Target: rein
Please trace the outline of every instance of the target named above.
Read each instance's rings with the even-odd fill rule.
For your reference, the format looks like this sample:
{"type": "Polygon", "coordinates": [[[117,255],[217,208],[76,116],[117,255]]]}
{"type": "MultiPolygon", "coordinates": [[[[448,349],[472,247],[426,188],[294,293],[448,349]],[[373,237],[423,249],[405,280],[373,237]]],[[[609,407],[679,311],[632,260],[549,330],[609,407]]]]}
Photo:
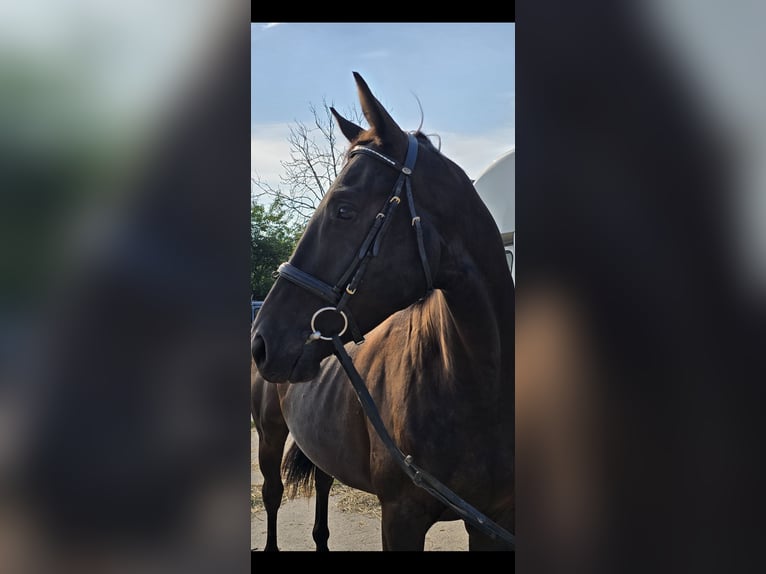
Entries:
{"type": "Polygon", "coordinates": [[[515,536],[510,533],[461,498],[433,476],[415,464],[411,455],[404,455],[396,445],[385,427],[373,399],[345,349],[339,335],[333,335],[332,340],[336,354],[354,389],[365,413],[384,445],[397,463],[413,482],[417,486],[425,490],[434,497],[453,510],[464,520],[479,529],[494,540],[504,542],[511,550],[515,550],[515,536]]]}
{"type": "Polygon", "coordinates": [[[359,145],[351,149],[348,155],[364,154],[383,162],[400,173],[393,190],[383,208],[377,215],[355,258],[334,286],[328,284],[288,263],[282,263],[278,269],[279,276],[305,289],[333,305],[316,310],[311,320],[311,334],[307,343],[319,340],[332,341],[335,353],[348,377],[366,415],[381,440],[396,462],[417,486],[425,490],[493,540],[505,543],[511,550],[515,550],[515,536],[510,533],[461,498],[433,476],[415,464],[411,455],[404,455],[395,443],[385,427],[373,399],[345,349],[341,337],[349,327],[354,340],[358,344],[365,341],[353,317],[347,309],[348,301],[356,292],[370,259],[378,255],[380,245],[397,206],[401,203],[401,193],[404,188],[416,237],[420,257],[426,281],[426,294],[433,289],[432,277],[425,250],[420,218],[416,213],[410,178],[417,156],[418,144],[414,134],[408,134],[408,148],[404,165],[372,149],[359,145]],[[315,325],[317,317],[326,312],[337,312],[343,320],[343,326],[336,334],[324,335],[315,325]]]}

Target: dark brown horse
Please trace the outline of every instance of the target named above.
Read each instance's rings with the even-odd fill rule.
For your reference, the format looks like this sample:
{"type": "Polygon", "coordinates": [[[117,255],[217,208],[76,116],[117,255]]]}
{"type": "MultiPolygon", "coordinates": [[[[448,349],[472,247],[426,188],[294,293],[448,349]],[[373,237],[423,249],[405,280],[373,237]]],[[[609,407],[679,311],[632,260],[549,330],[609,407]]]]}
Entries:
{"type": "MultiPolygon", "coordinates": [[[[514,288],[498,227],[462,169],[434,148],[423,134],[405,134],[373,95],[361,76],[355,74],[362,110],[371,128],[364,130],[332,111],[351,148],[345,167],[316,210],[288,265],[266,298],[252,328],[251,349],[257,370],[252,383],[253,413],[260,440],[259,460],[264,477],[263,495],[269,524],[267,549],[276,551],[276,518],[283,492],[280,465],[289,428],[297,446],[286,461],[294,478],[307,475],[304,469],[316,467],[317,513],[314,535],[318,550],[327,548],[326,504],[333,476],[349,486],[378,495],[382,510],[383,550],[423,550],[427,530],[437,521],[457,519],[456,514],[414,484],[396,464],[365,417],[329,341],[317,338],[331,318],[350,322],[343,339],[376,404],[389,431],[399,448],[470,504],[511,532],[514,525],[514,288]],[[327,306],[328,290],[340,280],[344,313],[316,312],[327,306]],[[407,213],[410,196],[391,197],[404,172],[411,178],[412,214],[407,213]],[[370,229],[386,214],[385,236],[370,229]],[[418,154],[410,175],[405,166],[415,145],[418,154]],[[350,341],[365,333],[366,343],[357,347],[350,341]],[[388,211],[391,203],[402,204],[398,211],[388,211]]],[[[470,550],[499,547],[484,534],[467,524],[470,550]]]]}

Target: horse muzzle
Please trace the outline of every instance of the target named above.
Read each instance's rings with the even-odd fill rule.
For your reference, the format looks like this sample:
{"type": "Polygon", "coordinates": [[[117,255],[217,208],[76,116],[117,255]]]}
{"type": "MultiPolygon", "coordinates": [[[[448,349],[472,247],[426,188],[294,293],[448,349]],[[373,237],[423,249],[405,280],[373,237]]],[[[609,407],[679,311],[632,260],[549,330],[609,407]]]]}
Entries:
{"type": "Polygon", "coordinates": [[[301,383],[311,381],[318,373],[322,359],[331,353],[332,345],[323,341],[312,342],[311,344],[304,343],[299,346],[292,346],[282,345],[278,343],[270,344],[264,336],[256,332],[251,341],[251,353],[257,369],[266,381],[273,383],[301,383]]]}

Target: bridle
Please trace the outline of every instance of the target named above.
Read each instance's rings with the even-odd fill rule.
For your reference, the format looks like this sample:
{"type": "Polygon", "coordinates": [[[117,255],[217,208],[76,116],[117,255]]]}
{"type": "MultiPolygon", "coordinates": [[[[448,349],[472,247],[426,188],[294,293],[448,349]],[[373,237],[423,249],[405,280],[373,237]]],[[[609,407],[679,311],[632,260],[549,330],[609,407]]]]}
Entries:
{"type": "Polygon", "coordinates": [[[278,275],[327,301],[333,305],[318,309],[311,318],[311,334],[307,342],[322,340],[332,341],[335,353],[348,377],[366,415],[386,448],[396,462],[415,484],[452,509],[464,520],[470,523],[494,540],[504,544],[510,549],[515,549],[515,536],[510,533],[461,498],[435,477],[416,464],[412,456],[404,454],[397,446],[390,435],[365,384],[344,347],[341,337],[349,327],[356,344],[363,342],[364,338],[347,307],[350,297],[355,294],[371,258],[377,256],[383,239],[401,199],[401,193],[404,188],[416,236],[419,253],[426,281],[426,293],[433,290],[432,277],[425,250],[420,217],[416,214],[410,179],[417,158],[418,144],[416,137],[409,132],[407,152],[404,165],[371,148],[359,145],[350,150],[349,155],[364,154],[377,159],[399,172],[393,191],[376,217],[356,256],[333,287],[287,262],[278,267],[278,275]],[[343,326],[337,333],[329,334],[320,332],[315,325],[317,317],[325,312],[336,312],[343,318],[343,326]]]}
{"type": "Polygon", "coordinates": [[[408,148],[403,164],[371,148],[361,145],[354,146],[348,153],[349,158],[359,154],[364,154],[382,162],[399,173],[392,192],[381,209],[377,214],[355,257],[336,283],[332,286],[288,262],[282,263],[277,271],[280,276],[332,304],[319,309],[312,315],[309,342],[319,340],[332,340],[334,334],[322,333],[316,326],[316,320],[322,313],[333,312],[339,314],[343,321],[343,326],[337,334],[340,338],[349,328],[354,341],[358,344],[364,341],[364,337],[348,307],[349,300],[356,292],[366,271],[370,260],[378,255],[382,241],[390,225],[397,208],[401,202],[403,188],[408,203],[412,225],[415,230],[418,250],[426,282],[426,294],[433,289],[432,278],[424,244],[421,220],[416,211],[412,192],[411,179],[418,152],[418,143],[414,134],[408,133],[408,148]]]}

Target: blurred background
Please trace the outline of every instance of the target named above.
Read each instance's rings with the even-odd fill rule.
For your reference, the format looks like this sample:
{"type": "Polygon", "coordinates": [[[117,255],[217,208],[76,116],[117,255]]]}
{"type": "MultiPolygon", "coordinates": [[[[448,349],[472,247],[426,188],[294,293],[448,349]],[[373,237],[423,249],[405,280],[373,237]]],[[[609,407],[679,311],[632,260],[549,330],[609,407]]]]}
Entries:
{"type": "Polygon", "coordinates": [[[599,572],[730,571],[762,569],[756,525],[763,505],[761,451],[763,393],[764,305],[766,290],[765,192],[766,84],[760,61],[764,51],[764,4],[750,1],[570,2],[548,0],[518,6],[517,23],[516,336],[517,496],[518,567],[523,571],[599,572]]]}
{"type": "Polygon", "coordinates": [[[77,0],[4,3],[0,7],[0,429],[0,570],[7,572],[244,571],[249,565],[249,288],[249,4],[242,2],[133,2],[128,5],[77,0]]]}

